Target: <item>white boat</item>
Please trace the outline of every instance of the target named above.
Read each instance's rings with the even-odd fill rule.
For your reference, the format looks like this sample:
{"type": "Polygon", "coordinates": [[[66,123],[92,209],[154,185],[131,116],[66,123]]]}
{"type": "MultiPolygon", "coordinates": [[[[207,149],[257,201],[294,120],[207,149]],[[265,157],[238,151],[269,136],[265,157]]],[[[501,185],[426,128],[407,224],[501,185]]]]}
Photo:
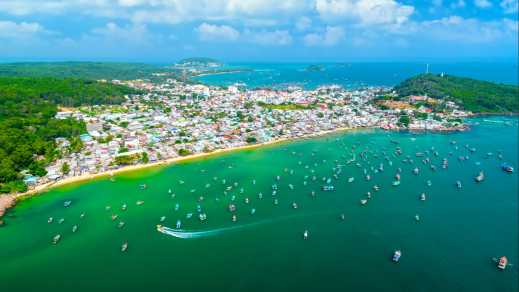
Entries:
{"type": "Polygon", "coordinates": [[[303,238],[305,241],[308,237],[308,230],[305,230],[303,234],[303,238]]]}
{"type": "Polygon", "coordinates": [[[126,242],[124,242],[121,247],[121,252],[125,252],[128,248],[128,243],[126,242]]]}
{"type": "Polygon", "coordinates": [[[54,236],[52,242],[55,246],[59,241],[61,239],[61,235],[59,234],[58,234],[54,236]]]}
{"type": "Polygon", "coordinates": [[[365,199],[361,199],[360,201],[361,205],[365,205],[368,201],[365,199]]]}
{"type": "Polygon", "coordinates": [[[78,226],[76,225],[75,224],[72,228],[72,232],[74,233],[78,230],[78,226]]]}
{"type": "Polygon", "coordinates": [[[349,183],[352,183],[354,181],[354,177],[350,177],[348,180],[349,183]]]}

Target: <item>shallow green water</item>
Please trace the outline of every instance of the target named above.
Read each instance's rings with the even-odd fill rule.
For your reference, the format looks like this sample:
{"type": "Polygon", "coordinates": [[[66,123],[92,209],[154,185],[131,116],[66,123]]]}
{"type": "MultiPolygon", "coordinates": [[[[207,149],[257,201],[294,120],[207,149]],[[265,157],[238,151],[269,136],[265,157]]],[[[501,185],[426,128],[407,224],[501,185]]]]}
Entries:
{"type": "Polygon", "coordinates": [[[498,271],[491,258],[506,255],[514,265],[518,263],[518,175],[501,172],[500,165],[504,160],[518,168],[517,119],[499,118],[480,118],[470,132],[446,134],[417,134],[362,131],[334,135],[223,155],[174,165],[168,167],[117,176],[115,183],[106,179],[57,189],[19,204],[6,218],[7,226],[0,228],[0,281],[3,291],[354,291],[518,291],[518,269],[515,265],[505,271],[498,271]],[[167,216],[163,225],[174,228],[179,218],[183,228],[190,231],[217,231],[209,236],[193,239],[180,239],[157,232],[155,228],[162,216],[167,216]],[[414,153],[427,151],[437,170],[432,172],[414,153]],[[322,177],[331,178],[336,192],[321,192],[322,177]],[[234,194],[238,221],[233,223],[227,207],[234,194]],[[403,254],[400,263],[390,262],[394,249],[401,249],[403,254]],[[481,170],[485,170],[486,180],[477,185],[472,178],[481,170]],[[398,167],[402,169],[400,187],[391,186],[398,167]],[[207,221],[201,223],[197,217],[197,203],[207,215],[207,221]],[[365,206],[359,205],[368,190],[374,195],[365,206]],[[57,245],[51,245],[52,236],[59,233],[63,237],[57,245]],[[442,169],[441,162],[444,157],[449,159],[449,169],[442,169]],[[130,244],[126,253],[120,252],[121,244],[126,241],[130,244]],[[367,182],[362,174],[365,167],[373,179],[367,182]],[[357,153],[357,162],[346,164],[353,152],[357,153]],[[370,167],[376,169],[384,161],[384,172],[374,173],[370,167]],[[453,185],[457,179],[463,182],[463,189],[459,190],[453,185]],[[398,145],[404,153],[399,156],[392,155],[398,145]],[[402,162],[407,154],[415,161],[411,164],[402,162]],[[422,171],[416,177],[411,170],[418,165],[422,171]],[[472,154],[464,147],[465,143],[478,150],[472,154]],[[272,196],[272,184],[278,184],[277,196],[272,196]],[[419,194],[426,191],[427,201],[419,201],[419,194]],[[301,239],[304,230],[310,231],[308,240],[301,239]],[[457,157],[468,155],[470,160],[460,162],[457,157]],[[224,195],[224,190],[235,183],[239,184],[224,195]],[[62,205],[67,199],[73,202],[67,209],[62,205]],[[80,227],[75,234],[70,230],[75,223],[80,227]],[[364,160],[358,154],[365,150],[368,159],[364,160]],[[384,150],[392,163],[392,167],[384,159],[384,150]],[[149,186],[145,191],[138,188],[143,182],[149,186]],[[122,229],[116,227],[119,221],[127,223],[122,229]],[[111,214],[118,214],[118,220],[111,221],[111,214]],[[381,189],[376,193],[372,188],[376,183],[381,189]],[[120,209],[125,202],[129,206],[125,212],[120,209]],[[415,213],[420,215],[421,222],[414,221],[415,213]],[[51,215],[55,219],[51,225],[46,222],[51,215]],[[496,158],[498,151],[502,151],[503,160],[496,158]],[[190,212],[195,214],[190,220],[184,217],[190,212]],[[341,213],[345,213],[345,221],[338,219],[341,213]],[[355,177],[355,182],[348,183],[348,177],[355,177]],[[278,199],[279,205],[273,205],[273,197],[278,199]],[[431,146],[440,154],[434,157],[431,146]],[[136,205],[137,200],[144,200],[144,205],[136,205]],[[245,226],[225,231],[230,226],[245,226]],[[493,156],[486,158],[486,152],[494,152],[493,156]],[[293,201],[300,208],[292,209],[293,201]],[[340,170],[337,180],[332,176],[340,170]],[[249,215],[253,207],[257,213],[249,215]],[[432,186],[425,185],[431,179],[432,186]]]}

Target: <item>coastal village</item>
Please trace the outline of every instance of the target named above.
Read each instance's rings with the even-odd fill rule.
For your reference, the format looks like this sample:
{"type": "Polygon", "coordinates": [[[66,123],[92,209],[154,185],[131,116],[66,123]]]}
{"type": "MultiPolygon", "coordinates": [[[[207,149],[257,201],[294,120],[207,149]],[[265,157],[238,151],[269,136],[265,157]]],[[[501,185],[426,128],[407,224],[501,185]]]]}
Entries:
{"type": "Polygon", "coordinates": [[[84,121],[88,132],[80,136],[82,147],[78,152],[68,151],[71,142],[63,138],[57,138],[56,142],[63,153],[62,157],[47,167],[47,173],[44,177],[26,176],[24,182],[33,190],[67,179],[112,172],[125,166],[158,163],[184,156],[197,155],[252,145],[257,145],[290,139],[320,135],[334,130],[361,128],[380,128],[388,130],[440,131],[463,130],[465,127],[459,118],[471,114],[461,111],[453,102],[445,102],[444,107],[448,109],[448,113],[431,113],[431,108],[415,104],[444,102],[421,96],[411,96],[404,101],[384,100],[379,97],[396,94],[387,88],[371,87],[363,89],[347,90],[337,86],[323,86],[311,91],[292,86],[282,90],[268,89],[248,89],[238,86],[219,87],[181,82],[173,78],[160,83],[154,83],[142,80],[112,82],[142,90],[143,94],[127,96],[127,101],[120,105],[83,107],[78,109],[64,109],[55,116],[60,119],[72,118],[84,121]]]}

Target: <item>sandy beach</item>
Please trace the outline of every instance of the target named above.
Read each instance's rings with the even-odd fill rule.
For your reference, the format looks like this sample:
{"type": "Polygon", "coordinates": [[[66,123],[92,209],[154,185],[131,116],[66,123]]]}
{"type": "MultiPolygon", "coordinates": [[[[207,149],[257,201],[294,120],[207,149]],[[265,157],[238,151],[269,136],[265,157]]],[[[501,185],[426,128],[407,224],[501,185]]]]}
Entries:
{"type": "MultiPolygon", "coordinates": [[[[207,157],[224,153],[258,148],[290,141],[312,138],[329,134],[353,130],[353,128],[345,127],[331,130],[323,131],[299,137],[283,138],[278,139],[262,143],[253,144],[216,150],[211,152],[201,153],[167,159],[151,163],[125,166],[117,169],[92,174],[88,174],[71,177],[37,186],[35,188],[23,193],[0,195],[0,219],[5,214],[6,210],[15,206],[16,202],[44,192],[54,188],[74,183],[87,181],[102,177],[106,177],[126,172],[134,171],[161,166],[165,166],[171,164],[183,161],[193,160],[199,158],[207,157]]],[[[367,129],[365,128],[354,128],[357,129],[367,129]]]]}

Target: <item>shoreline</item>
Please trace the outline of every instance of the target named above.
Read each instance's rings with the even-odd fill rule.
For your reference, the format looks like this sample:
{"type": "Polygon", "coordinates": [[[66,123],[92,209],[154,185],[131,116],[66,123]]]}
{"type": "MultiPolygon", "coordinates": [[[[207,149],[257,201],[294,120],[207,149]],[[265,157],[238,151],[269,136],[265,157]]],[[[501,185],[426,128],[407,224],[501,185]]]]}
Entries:
{"type": "Polygon", "coordinates": [[[109,177],[117,174],[135,171],[162,166],[167,166],[178,162],[194,160],[200,158],[215,156],[221,154],[238,151],[254,149],[286,142],[308,139],[314,138],[331,134],[350,131],[371,129],[374,127],[362,127],[354,128],[346,127],[336,128],[337,129],[323,131],[297,137],[286,137],[261,143],[245,145],[234,147],[219,149],[209,152],[193,154],[185,156],[181,156],[167,159],[151,163],[124,166],[117,169],[71,177],[37,186],[34,189],[21,193],[0,195],[0,227],[3,223],[2,218],[9,209],[15,207],[16,203],[22,200],[30,198],[55,188],[75,183],[90,181],[102,177],[109,177]]]}

